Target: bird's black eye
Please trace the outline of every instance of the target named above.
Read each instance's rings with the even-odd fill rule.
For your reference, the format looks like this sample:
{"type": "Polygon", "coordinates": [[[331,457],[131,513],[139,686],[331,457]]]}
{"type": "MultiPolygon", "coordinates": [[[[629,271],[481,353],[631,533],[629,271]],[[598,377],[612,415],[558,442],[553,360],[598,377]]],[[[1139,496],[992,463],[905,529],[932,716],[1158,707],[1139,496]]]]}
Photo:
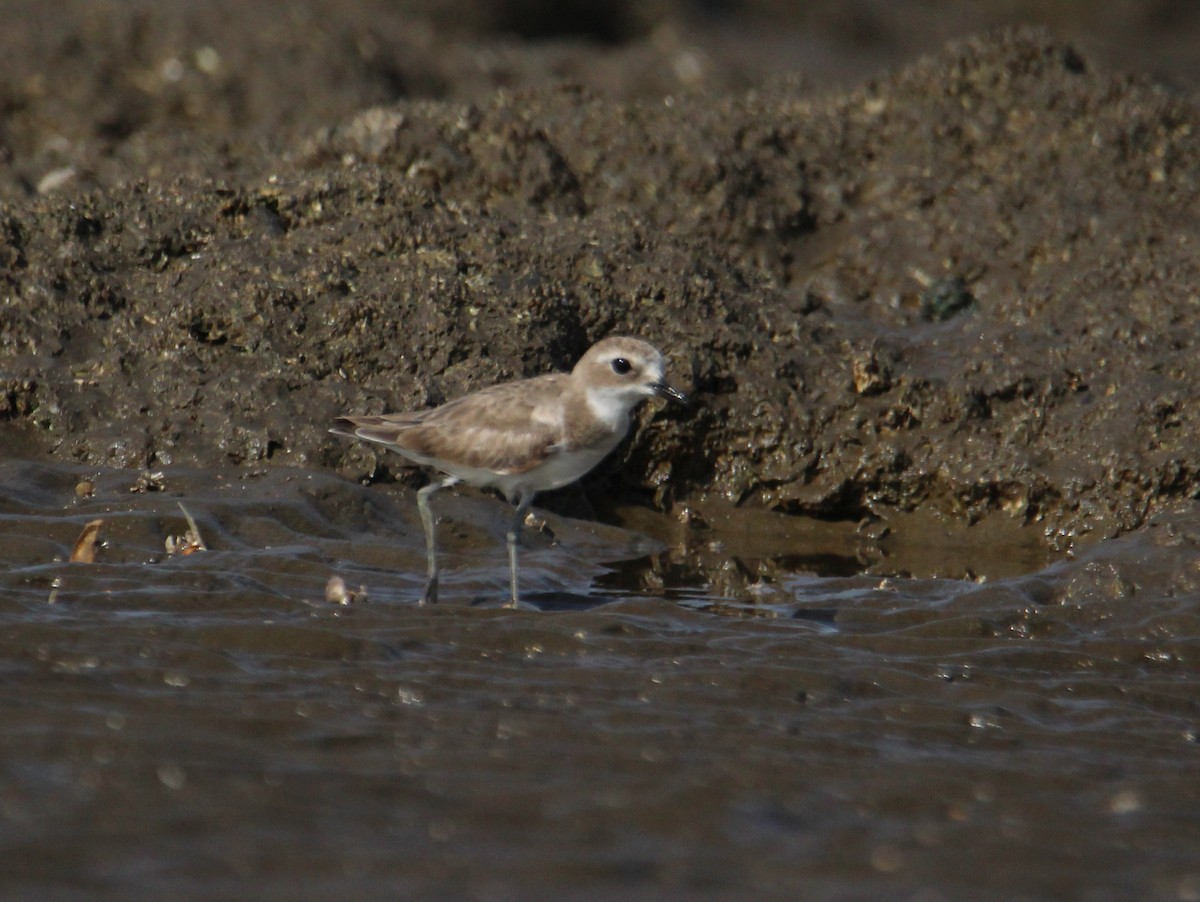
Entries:
{"type": "Polygon", "coordinates": [[[611,365],[613,371],[619,375],[624,375],[630,372],[632,368],[631,362],[624,358],[616,358],[612,360],[611,365]]]}

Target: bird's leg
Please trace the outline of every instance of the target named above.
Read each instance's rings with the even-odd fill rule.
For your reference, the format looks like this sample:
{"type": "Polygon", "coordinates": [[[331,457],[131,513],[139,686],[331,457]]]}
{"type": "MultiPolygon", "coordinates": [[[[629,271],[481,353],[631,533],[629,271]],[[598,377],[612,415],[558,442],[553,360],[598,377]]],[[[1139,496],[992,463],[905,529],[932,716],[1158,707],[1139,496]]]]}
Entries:
{"type": "Polygon", "coordinates": [[[420,600],[420,604],[433,604],[438,602],[438,576],[437,549],[435,529],[435,521],[429,503],[431,496],[439,490],[456,484],[459,480],[454,477],[446,477],[440,481],[431,483],[417,492],[418,506],[426,537],[427,551],[427,583],[420,600]]]}
{"type": "Polygon", "coordinates": [[[517,551],[521,529],[534,497],[534,492],[526,492],[519,496],[514,512],[514,516],[509,530],[506,535],[506,540],[510,565],[510,598],[509,607],[516,608],[519,604],[517,551]]]}

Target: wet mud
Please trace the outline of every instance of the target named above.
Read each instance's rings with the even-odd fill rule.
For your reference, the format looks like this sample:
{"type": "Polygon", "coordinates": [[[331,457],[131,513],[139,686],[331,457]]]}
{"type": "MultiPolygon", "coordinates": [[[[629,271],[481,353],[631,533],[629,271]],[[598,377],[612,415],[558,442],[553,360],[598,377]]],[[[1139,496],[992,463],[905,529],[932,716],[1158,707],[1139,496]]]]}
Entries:
{"type": "Polygon", "coordinates": [[[360,898],[543,896],[893,898],[1123,897],[1188,899],[1196,884],[1200,749],[1200,519],[1195,512],[1160,515],[1143,529],[1029,574],[985,581],[791,573],[760,593],[725,596],[680,577],[679,551],[614,527],[550,517],[558,546],[530,536],[523,571],[535,610],[505,611],[504,502],[478,495],[453,498],[443,605],[418,607],[423,559],[410,497],[316,473],[272,469],[223,477],[182,470],[146,493],[127,470],[96,471],[53,464],[1,466],[3,549],[0,601],[6,686],[3,795],[5,884],[10,898],[241,897],[320,899],[350,889],[360,898]],[[208,550],[167,556],[162,537],[184,532],[187,505],[208,550]],[[103,520],[95,564],[66,562],[80,528],[103,520]],[[346,605],[325,599],[331,574],[358,595],[346,605]]]}
{"type": "Polygon", "coordinates": [[[0,44],[0,660],[4,675],[0,831],[4,898],[786,898],[1200,899],[1200,512],[1198,328],[1200,165],[1194,57],[1200,21],[1191,4],[996,4],[737,5],[343,4],[62,3],[51,18],[40,3],[7,0],[0,44]],[[598,337],[638,333],[667,352],[669,375],[696,398],[687,410],[645,406],[630,439],[580,485],[541,497],[521,555],[525,608],[505,611],[507,506],[482,492],[441,492],[444,604],[419,607],[425,548],[412,490],[425,478],[382,451],[327,435],[332,416],[430,406],[486,383],[568,367],[598,337]]]}

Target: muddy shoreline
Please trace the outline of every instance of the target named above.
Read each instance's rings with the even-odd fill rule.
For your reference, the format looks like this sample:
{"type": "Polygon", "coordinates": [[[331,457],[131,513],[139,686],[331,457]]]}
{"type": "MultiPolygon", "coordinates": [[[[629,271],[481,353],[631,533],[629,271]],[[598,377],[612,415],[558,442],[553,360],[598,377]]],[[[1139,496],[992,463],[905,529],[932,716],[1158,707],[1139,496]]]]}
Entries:
{"type": "Polygon", "coordinates": [[[1192,3],[771,3],[545,4],[132,0],[0,1],[0,835],[5,900],[434,898],[1199,899],[1200,631],[1200,347],[1199,5],[1192,3]],[[531,609],[505,611],[507,505],[471,489],[440,494],[443,604],[418,606],[426,557],[412,490],[425,477],[364,446],[327,435],[332,416],[433,405],[488,382],[563,368],[608,332],[639,333],[667,351],[669,375],[696,397],[688,410],[644,407],[632,438],[581,484],[537,499],[549,528],[526,530],[521,576],[531,609]],[[100,520],[92,562],[69,561],[79,536],[100,520]],[[181,553],[190,515],[207,547],[181,553]]]}
{"type": "Polygon", "coordinates": [[[1029,575],[989,580],[782,577],[749,600],[701,584],[686,594],[650,559],[623,575],[610,562],[646,554],[637,537],[589,522],[554,520],[558,546],[530,535],[522,573],[532,597],[554,599],[550,612],[504,610],[504,503],[477,494],[449,494],[444,604],[419,607],[423,549],[410,494],[278,466],[257,473],[178,468],[157,491],[140,491],[131,471],[48,462],[0,466],[0,662],[4,669],[0,851],[7,899],[235,898],[326,899],[352,888],[357,898],[744,898],[881,899],[905,896],[1054,899],[1069,896],[1187,900],[1197,886],[1200,646],[1200,529],[1195,514],[1159,515],[1146,527],[1029,575]],[[183,530],[180,500],[192,510],[211,550],[167,556],[161,535],[183,530]],[[94,565],[63,561],[80,525],[103,517],[105,546],[94,565]],[[321,597],[331,571],[369,594],[344,606],[321,597]],[[94,479],[91,497],[74,492],[82,478],[94,479]]]}
{"type": "MultiPolygon", "coordinates": [[[[692,411],[648,416],[632,442],[586,483],[593,494],[622,496],[666,510],[713,501],[891,529],[917,509],[963,525],[1017,521],[1060,550],[1139,527],[1160,507],[1197,496],[1196,311],[1197,105],[1189,95],[1100,69],[1052,32],[1022,29],[972,37],[855,87],[817,93],[788,78],[766,79],[751,90],[682,91],[653,99],[614,99],[590,88],[525,85],[468,99],[399,100],[306,126],[280,127],[265,147],[243,123],[218,140],[222,109],[203,106],[220,74],[242,76],[197,47],[149,70],[117,57],[84,61],[118,80],[116,123],[94,117],[75,138],[52,126],[56,95],[21,81],[7,87],[20,112],[8,133],[0,271],[5,286],[0,411],[7,446],[68,461],[133,468],[285,466],[335,468],[352,479],[392,479],[396,463],[326,437],[330,416],[434,404],[485,382],[567,367],[593,340],[612,331],[643,334],[668,350],[672,367],[698,398],[692,411]],[[194,112],[190,144],[166,133],[194,112]],[[64,164],[35,177],[53,149],[64,164]]],[[[181,43],[139,47],[138,65],[181,43]]],[[[160,36],[152,15],[139,33],[160,36]]]]}

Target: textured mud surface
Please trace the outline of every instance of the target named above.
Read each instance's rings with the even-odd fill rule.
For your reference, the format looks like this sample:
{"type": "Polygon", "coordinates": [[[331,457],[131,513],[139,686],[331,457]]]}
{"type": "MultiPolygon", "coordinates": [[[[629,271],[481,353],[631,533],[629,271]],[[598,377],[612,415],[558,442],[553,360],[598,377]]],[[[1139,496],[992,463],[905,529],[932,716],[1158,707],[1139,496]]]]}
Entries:
{"type": "MultiPolygon", "coordinates": [[[[629,102],[566,86],[523,86],[471,100],[402,101],[338,117],[337,79],[314,79],[327,124],[279,123],[251,108],[223,141],[209,82],[239,64],[194,39],[158,34],[145,10],[107,22],[125,42],[150,33],[157,41],[104,62],[111,82],[84,136],[29,130],[58,109],[24,83],[8,138],[3,235],[2,413],[7,436],[67,460],[122,466],[279,464],[333,466],[360,477],[380,468],[368,451],[328,441],[324,425],[334,413],[425,405],[486,381],[568,366],[591,341],[613,330],[639,333],[663,345],[699,400],[691,415],[656,419],[613,467],[633,487],[658,490],[657,503],[709,497],[850,521],[923,507],[969,523],[996,514],[1034,524],[1056,542],[1137,527],[1162,502],[1197,493],[1196,344],[1198,113],[1193,101],[1144,82],[1101,71],[1049,33],[1023,31],[967,40],[854,89],[817,95],[784,78],[745,92],[686,92],[629,102]],[[61,185],[45,183],[47,145],[71,160],[61,185]],[[186,130],[192,105],[214,118],[186,130]]],[[[239,82],[235,96],[251,104],[255,94],[239,82]]],[[[75,81],[93,85],[99,75],[86,68],[75,81]]]]}
{"type": "Polygon", "coordinates": [[[562,4],[66,2],[0,1],[0,665],[5,675],[0,834],[6,898],[465,896],[795,898],[1200,898],[1197,804],[1200,431],[1200,202],[1199,7],[1191,3],[981,4],[562,4]],[[431,405],[487,382],[567,367],[596,338],[634,332],[658,344],[696,403],[686,411],[646,408],[633,438],[580,487],[547,496],[550,532],[529,534],[525,574],[536,611],[492,611],[504,581],[503,504],[475,493],[445,494],[446,606],[414,608],[424,554],[410,489],[421,478],[367,447],[328,436],[331,416],[431,405]],[[196,517],[210,550],[168,557],[163,541],[185,530],[180,502],[196,517]],[[95,564],[64,563],[81,528],[104,520],[95,564]],[[360,596],[344,607],[324,597],[333,574],[360,596]]]}

